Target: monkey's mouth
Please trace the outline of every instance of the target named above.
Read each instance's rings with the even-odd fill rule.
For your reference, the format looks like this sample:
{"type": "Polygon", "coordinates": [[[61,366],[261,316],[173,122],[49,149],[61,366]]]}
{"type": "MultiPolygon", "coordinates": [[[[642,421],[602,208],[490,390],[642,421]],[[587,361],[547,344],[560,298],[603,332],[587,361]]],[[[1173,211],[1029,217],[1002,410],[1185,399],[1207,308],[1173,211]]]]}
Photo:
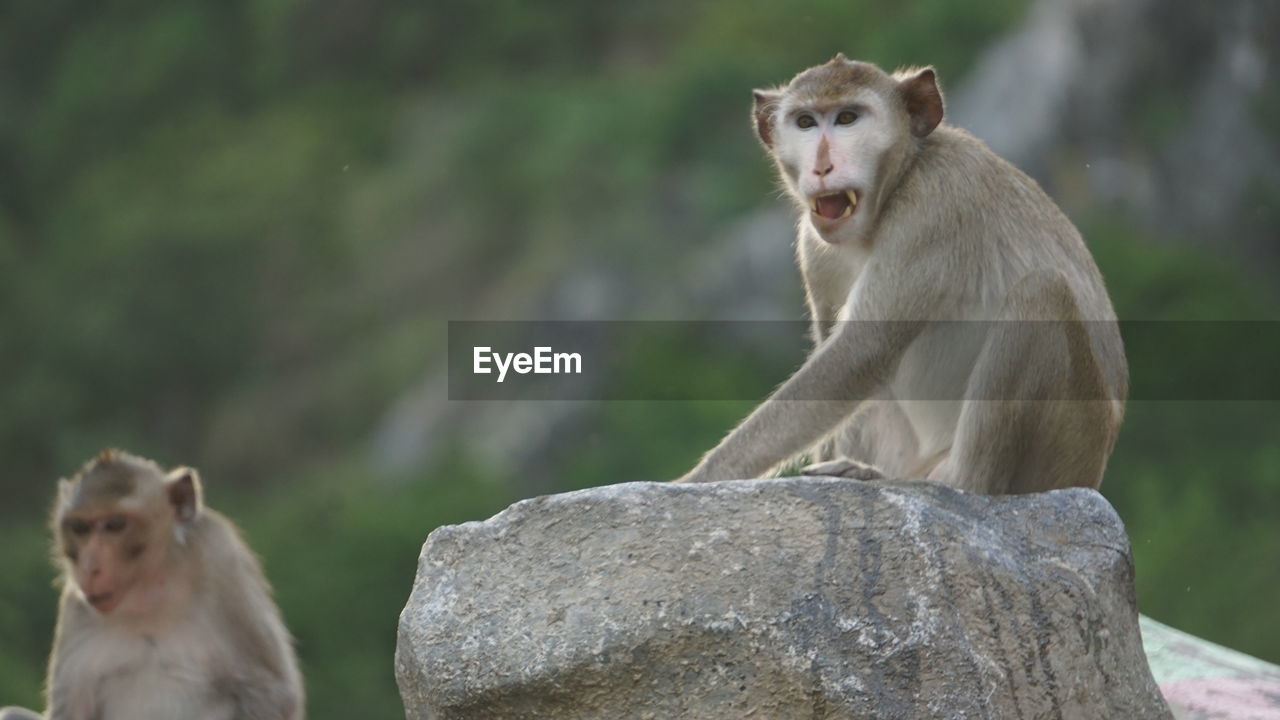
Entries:
{"type": "Polygon", "coordinates": [[[840,220],[850,217],[856,209],[858,198],[856,191],[849,189],[843,191],[816,196],[810,199],[810,211],[817,215],[828,220],[840,220]]]}
{"type": "Polygon", "coordinates": [[[104,614],[110,612],[115,607],[114,597],[113,593],[109,592],[98,593],[86,595],[86,600],[96,609],[104,614]]]}

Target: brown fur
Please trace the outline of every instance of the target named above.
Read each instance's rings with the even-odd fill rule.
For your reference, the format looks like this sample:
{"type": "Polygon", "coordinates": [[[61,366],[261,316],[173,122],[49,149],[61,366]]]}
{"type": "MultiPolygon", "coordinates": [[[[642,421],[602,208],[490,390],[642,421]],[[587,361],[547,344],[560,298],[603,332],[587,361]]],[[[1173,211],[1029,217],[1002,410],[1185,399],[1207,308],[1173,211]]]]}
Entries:
{"type": "MultiPolygon", "coordinates": [[[[298,720],[304,716],[304,695],[292,645],[258,561],[229,520],[203,505],[196,471],[183,467],[166,474],[154,462],[116,451],[104,451],[70,480],[62,480],[51,522],[64,583],[48,676],[49,717],[61,720],[119,720],[142,717],[188,718],[227,717],[279,720],[298,720]]],[[[37,716],[19,708],[0,710],[0,720],[24,720],[37,716]]]]}
{"type": "Polygon", "coordinates": [[[806,452],[822,461],[814,470],[846,469],[851,476],[870,477],[869,465],[892,477],[916,477],[984,493],[1025,492],[1077,485],[1097,487],[1117,435],[1127,391],[1127,368],[1114,314],[1098,269],[1074,226],[1033,181],[965,132],[941,123],[945,106],[932,68],[901,70],[895,74],[840,57],[799,74],[786,86],[756,93],[755,126],[801,216],[796,250],[814,326],[815,349],[804,365],[680,481],[693,482],[758,477],[806,452]],[[839,219],[820,218],[809,204],[815,197],[845,190],[858,194],[852,214],[839,219]],[[842,108],[857,108],[860,118],[850,126],[836,126],[831,117],[842,108]],[[820,121],[800,127],[796,119],[803,114],[820,121]]]}

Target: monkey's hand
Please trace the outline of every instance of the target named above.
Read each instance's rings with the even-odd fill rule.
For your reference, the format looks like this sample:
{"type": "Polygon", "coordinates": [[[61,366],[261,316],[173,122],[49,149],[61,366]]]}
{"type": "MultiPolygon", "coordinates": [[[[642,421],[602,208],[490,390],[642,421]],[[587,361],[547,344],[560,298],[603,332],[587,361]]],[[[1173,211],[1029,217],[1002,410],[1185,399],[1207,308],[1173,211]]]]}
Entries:
{"type": "Polygon", "coordinates": [[[677,483],[702,483],[744,479],[746,475],[734,473],[730,468],[715,468],[705,463],[700,464],[672,482],[677,483]]]}
{"type": "Polygon", "coordinates": [[[684,475],[672,481],[674,483],[701,483],[714,481],[715,479],[708,476],[707,474],[700,472],[695,468],[684,475]]]}
{"type": "Polygon", "coordinates": [[[865,481],[879,480],[885,477],[881,471],[872,465],[843,457],[837,459],[810,464],[801,469],[801,474],[807,476],[823,476],[840,477],[865,481]]]}

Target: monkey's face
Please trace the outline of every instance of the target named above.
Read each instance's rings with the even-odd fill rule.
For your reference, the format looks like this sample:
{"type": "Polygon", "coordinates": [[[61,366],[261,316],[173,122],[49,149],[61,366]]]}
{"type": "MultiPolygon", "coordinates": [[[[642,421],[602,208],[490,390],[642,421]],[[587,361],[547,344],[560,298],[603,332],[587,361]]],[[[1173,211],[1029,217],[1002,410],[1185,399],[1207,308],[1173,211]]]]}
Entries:
{"type": "Polygon", "coordinates": [[[127,600],[134,599],[139,589],[149,586],[166,549],[166,539],[163,533],[156,533],[155,518],[121,504],[66,512],[60,523],[59,544],[68,564],[67,577],[88,604],[101,613],[106,614],[113,612],[127,600]]]}
{"type": "Polygon", "coordinates": [[[789,192],[806,212],[805,220],[823,240],[835,244],[849,244],[869,237],[885,199],[890,195],[916,139],[928,135],[942,119],[942,100],[931,68],[890,76],[871,64],[847,60],[840,54],[827,63],[801,72],[785,88],[755,91],[754,118],[758,135],[775,160],[789,192]]]}
{"type": "Polygon", "coordinates": [[[166,475],[154,462],[109,449],[87,464],[74,479],[60,481],[51,523],[67,584],[98,612],[131,615],[149,613],[161,599],[168,575],[183,569],[181,561],[191,526],[201,513],[201,489],[197,473],[189,468],[177,468],[166,475]]]}
{"type": "Polygon", "coordinates": [[[850,242],[870,231],[882,201],[885,171],[896,150],[906,139],[900,112],[877,93],[867,88],[854,88],[838,96],[809,100],[784,96],[777,109],[775,156],[788,190],[807,211],[806,219],[825,241],[835,244],[850,242]]]}

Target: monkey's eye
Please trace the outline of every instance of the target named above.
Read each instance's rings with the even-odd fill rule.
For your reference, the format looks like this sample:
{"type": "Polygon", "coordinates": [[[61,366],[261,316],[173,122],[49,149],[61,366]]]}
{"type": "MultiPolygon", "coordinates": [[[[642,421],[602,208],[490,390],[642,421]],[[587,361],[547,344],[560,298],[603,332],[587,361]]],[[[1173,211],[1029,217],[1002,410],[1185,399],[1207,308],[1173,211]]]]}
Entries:
{"type": "Polygon", "coordinates": [[[855,122],[859,118],[858,113],[852,110],[844,110],[837,115],[836,120],[836,125],[849,125],[855,122]]]}
{"type": "Polygon", "coordinates": [[[127,520],[125,516],[121,515],[114,515],[108,517],[103,524],[103,529],[109,533],[117,533],[123,530],[127,524],[127,520]]]}
{"type": "Polygon", "coordinates": [[[68,519],[65,524],[65,528],[73,535],[82,537],[90,533],[91,528],[91,524],[85,520],[77,519],[68,519]]]}
{"type": "Polygon", "coordinates": [[[817,123],[814,117],[808,114],[804,114],[797,117],[796,122],[797,127],[804,129],[815,127],[817,123]]]}

